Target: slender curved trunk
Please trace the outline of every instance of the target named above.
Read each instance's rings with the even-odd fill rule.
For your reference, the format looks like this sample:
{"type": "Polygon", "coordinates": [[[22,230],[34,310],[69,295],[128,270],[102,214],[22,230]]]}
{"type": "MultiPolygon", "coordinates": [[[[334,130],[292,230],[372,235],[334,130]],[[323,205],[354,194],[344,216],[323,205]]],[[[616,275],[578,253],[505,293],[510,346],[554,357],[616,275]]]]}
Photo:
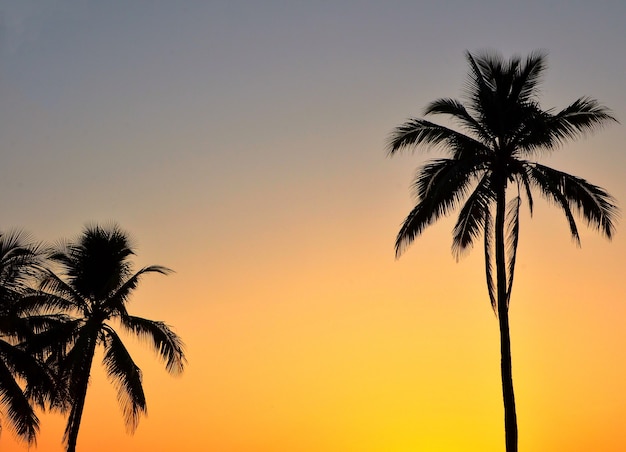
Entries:
{"type": "Polygon", "coordinates": [[[495,234],[497,285],[497,308],[500,332],[502,389],[504,406],[506,452],[518,452],[518,436],[514,392],[513,387],[508,311],[506,271],[505,238],[506,185],[502,184],[497,194],[495,234]]]}
{"type": "Polygon", "coordinates": [[[88,347],[88,351],[85,357],[85,361],[83,367],[83,371],[76,389],[76,393],[72,402],[72,407],[65,431],[67,442],[67,452],[75,452],[76,448],[77,438],[82,417],[90,375],[90,371],[95,351],[97,336],[91,339],[91,342],[88,347]]]}

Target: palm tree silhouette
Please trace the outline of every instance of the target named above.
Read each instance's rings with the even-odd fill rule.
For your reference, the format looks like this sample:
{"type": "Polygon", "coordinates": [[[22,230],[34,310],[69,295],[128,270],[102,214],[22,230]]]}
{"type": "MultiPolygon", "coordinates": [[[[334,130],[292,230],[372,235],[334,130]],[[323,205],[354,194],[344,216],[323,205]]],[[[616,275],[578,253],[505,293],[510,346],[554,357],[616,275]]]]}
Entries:
{"type": "Polygon", "coordinates": [[[60,311],[72,316],[69,321],[42,334],[38,343],[48,344],[47,353],[58,360],[58,368],[66,382],[71,402],[71,407],[64,435],[68,452],[75,451],[88,386],[91,367],[96,347],[101,346],[104,350],[103,362],[107,374],[116,387],[127,428],[132,434],[138,424],[139,416],[148,410],[142,384],[142,375],[110,321],[115,319],[122,329],[148,342],[164,362],[167,371],[172,374],[182,373],[186,361],[181,339],[164,323],[130,315],[126,306],[141,277],[148,273],[170,274],[172,270],[161,266],[147,266],[133,274],[130,258],[134,253],[127,234],[115,224],[105,228],[96,225],[86,227],[76,242],[60,243],[48,257],[60,266],[61,276],[49,269],[42,279],[40,287],[45,296],[41,297],[39,307],[43,311],[60,311]]]}
{"type": "Polygon", "coordinates": [[[502,385],[505,417],[506,452],[517,452],[517,423],[512,378],[508,309],[513,281],[519,232],[519,209],[524,195],[532,215],[534,190],[561,209],[567,220],[573,240],[581,244],[573,212],[583,217],[587,224],[610,239],[615,231],[615,222],[618,212],[614,199],[603,189],[580,178],[531,161],[541,151],[549,151],[615,120],[609,110],[590,97],[581,97],[557,113],[541,109],[538,100],[538,85],[546,68],[546,54],[538,50],[524,59],[516,56],[507,61],[496,52],[465,53],[470,69],[465,94],[465,104],[458,100],[447,98],[435,100],[425,108],[424,115],[441,114],[451,118],[462,132],[421,119],[411,118],[392,132],[388,144],[390,156],[408,148],[436,147],[444,151],[448,157],[428,161],[418,169],[413,187],[418,202],[404,221],[396,239],[395,247],[397,258],[428,225],[460,206],[460,213],[454,228],[452,249],[457,259],[462,251],[469,249],[479,237],[483,236],[488,291],[492,306],[499,319],[502,385]]]}
{"type": "Polygon", "coordinates": [[[14,433],[21,439],[32,445],[36,443],[36,435],[39,429],[39,420],[33,408],[33,403],[44,409],[46,402],[52,401],[55,393],[55,380],[47,367],[26,351],[23,342],[48,325],[52,324],[54,318],[47,316],[37,318],[31,317],[22,308],[22,299],[31,292],[30,283],[41,270],[44,262],[44,251],[41,245],[30,241],[30,237],[22,231],[15,230],[0,235],[0,401],[5,417],[14,433]]]}

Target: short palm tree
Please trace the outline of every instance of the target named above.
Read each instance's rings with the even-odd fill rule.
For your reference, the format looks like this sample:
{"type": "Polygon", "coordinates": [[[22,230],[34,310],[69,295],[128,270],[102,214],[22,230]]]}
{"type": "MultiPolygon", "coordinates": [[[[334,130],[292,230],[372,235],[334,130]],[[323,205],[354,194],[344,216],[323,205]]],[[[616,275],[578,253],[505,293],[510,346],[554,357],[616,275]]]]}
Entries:
{"type": "Polygon", "coordinates": [[[507,61],[494,51],[475,54],[466,52],[469,70],[465,102],[448,98],[435,100],[426,107],[424,115],[439,114],[449,117],[459,126],[459,130],[416,118],[409,119],[392,132],[388,145],[390,156],[404,149],[436,147],[444,151],[448,157],[430,160],[418,169],[413,187],[418,202],[404,221],[397,236],[395,247],[397,257],[432,223],[460,206],[460,212],[453,231],[453,252],[457,257],[482,236],[484,245],[488,294],[499,321],[501,352],[501,367],[507,452],[517,451],[517,423],[512,378],[508,310],[513,280],[519,232],[519,211],[524,196],[532,214],[534,190],[562,210],[573,238],[579,244],[579,235],[574,213],[579,214],[589,225],[610,239],[614,235],[617,212],[615,200],[603,189],[580,178],[543,165],[532,160],[541,152],[549,151],[615,120],[610,111],[591,98],[581,97],[560,111],[543,110],[538,103],[538,85],[546,67],[546,53],[536,51],[524,59],[516,56],[507,61]]]}
{"type": "Polygon", "coordinates": [[[50,399],[54,391],[54,378],[45,365],[26,351],[22,343],[46,325],[42,318],[37,319],[28,317],[21,308],[21,300],[30,290],[29,282],[41,271],[44,261],[43,247],[31,241],[28,235],[22,231],[14,230],[0,235],[0,403],[4,415],[15,434],[29,444],[34,444],[39,427],[39,420],[33,408],[33,402],[43,408],[45,401],[50,399]]]}
{"type": "Polygon", "coordinates": [[[101,227],[96,225],[86,227],[77,241],[59,244],[49,258],[61,267],[59,275],[49,269],[41,281],[40,287],[44,296],[40,298],[40,310],[48,312],[62,312],[72,316],[71,320],[38,336],[39,345],[47,344],[47,354],[56,358],[59,371],[66,381],[71,403],[71,407],[64,437],[68,452],[75,451],[89,380],[90,372],[96,348],[100,346],[104,349],[103,361],[107,374],[118,390],[118,397],[128,430],[132,433],[137,426],[141,414],[148,410],[142,384],[142,372],[132,359],[111,321],[116,320],[123,330],[147,341],[165,363],[166,370],[172,374],[182,373],[186,361],[181,339],[164,323],[130,315],[127,310],[127,304],[141,277],[148,273],[170,274],[171,270],[161,266],[147,266],[134,273],[129,259],[134,253],[126,233],[116,225],[101,227]]]}

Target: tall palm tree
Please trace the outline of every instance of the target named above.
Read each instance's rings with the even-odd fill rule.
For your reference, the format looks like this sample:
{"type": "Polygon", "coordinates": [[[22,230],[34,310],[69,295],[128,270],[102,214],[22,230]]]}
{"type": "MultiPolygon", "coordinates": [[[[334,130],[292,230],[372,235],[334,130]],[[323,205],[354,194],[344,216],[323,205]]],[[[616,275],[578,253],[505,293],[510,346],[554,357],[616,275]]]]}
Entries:
{"type": "Polygon", "coordinates": [[[532,160],[539,152],[552,151],[564,144],[615,120],[609,110],[590,97],[581,97],[560,111],[543,110],[538,103],[538,86],[546,67],[546,55],[542,52],[534,52],[524,59],[517,56],[507,60],[495,52],[467,53],[469,72],[464,101],[447,98],[435,100],[425,108],[424,115],[439,114],[449,117],[458,125],[459,130],[417,118],[410,118],[392,132],[387,146],[390,156],[406,149],[437,147],[446,153],[448,157],[430,160],[418,169],[413,187],[418,202],[401,225],[395,244],[397,258],[431,223],[460,207],[460,212],[453,231],[453,253],[458,257],[461,252],[468,249],[482,236],[484,244],[487,286],[492,306],[498,317],[500,334],[502,387],[504,404],[506,448],[507,452],[517,451],[517,426],[512,377],[508,310],[514,274],[519,232],[519,214],[522,198],[526,198],[532,215],[534,190],[562,210],[573,238],[579,244],[580,240],[574,213],[579,214],[587,224],[610,239],[615,231],[615,221],[618,213],[615,201],[607,191],[580,178],[543,165],[532,160]]]}
{"type": "Polygon", "coordinates": [[[23,342],[50,323],[51,319],[30,317],[21,309],[21,300],[30,290],[29,282],[41,271],[44,260],[43,247],[31,241],[29,236],[22,231],[14,230],[0,235],[0,406],[11,428],[17,436],[31,445],[35,443],[39,425],[39,420],[33,408],[33,402],[44,409],[45,401],[50,401],[54,392],[54,377],[43,364],[24,349],[23,342]]]}
{"type": "Polygon", "coordinates": [[[140,415],[148,412],[142,384],[141,370],[132,359],[111,321],[116,320],[123,330],[147,341],[164,362],[167,371],[172,374],[182,373],[186,361],[181,339],[164,323],[130,315],[127,310],[127,304],[141,277],[148,273],[170,274],[171,270],[165,267],[152,265],[133,272],[130,258],[134,253],[127,234],[116,225],[101,227],[96,225],[86,227],[79,238],[73,242],[61,243],[50,256],[51,260],[60,266],[60,275],[49,269],[41,282],[40,288],[45,295],[40,300],[39,308],[43,311],[59,311],[72,316],[71,320],[38,336],[40,346],[45,343],[47,353],[58,360],[58,367],[67,384],[71,403],[71,407],[64,435],[68,452],[75,451],[95,351],[98,346],[104,349],[103,363],[107,374],[117,388],[118,396],[128,430],[132,433],[138,425],[140,415]]]}

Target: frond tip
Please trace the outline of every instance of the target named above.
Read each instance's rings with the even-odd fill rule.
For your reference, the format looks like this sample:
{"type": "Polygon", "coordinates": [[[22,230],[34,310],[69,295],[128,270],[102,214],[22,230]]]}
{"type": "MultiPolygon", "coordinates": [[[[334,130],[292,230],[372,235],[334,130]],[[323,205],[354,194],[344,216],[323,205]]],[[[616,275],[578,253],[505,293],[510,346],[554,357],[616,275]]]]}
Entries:
{"type": "Polygon", "coordinates": [[[166,365],[166,369],[170,374],[177,375],[183,373],[186,362],[184,351],[184,345],[182,341],[165,323],[128,315],[120,317],[123,327],[136,335],[141,339],[150,342],[155,352],[162,358],[166,365]]]}

